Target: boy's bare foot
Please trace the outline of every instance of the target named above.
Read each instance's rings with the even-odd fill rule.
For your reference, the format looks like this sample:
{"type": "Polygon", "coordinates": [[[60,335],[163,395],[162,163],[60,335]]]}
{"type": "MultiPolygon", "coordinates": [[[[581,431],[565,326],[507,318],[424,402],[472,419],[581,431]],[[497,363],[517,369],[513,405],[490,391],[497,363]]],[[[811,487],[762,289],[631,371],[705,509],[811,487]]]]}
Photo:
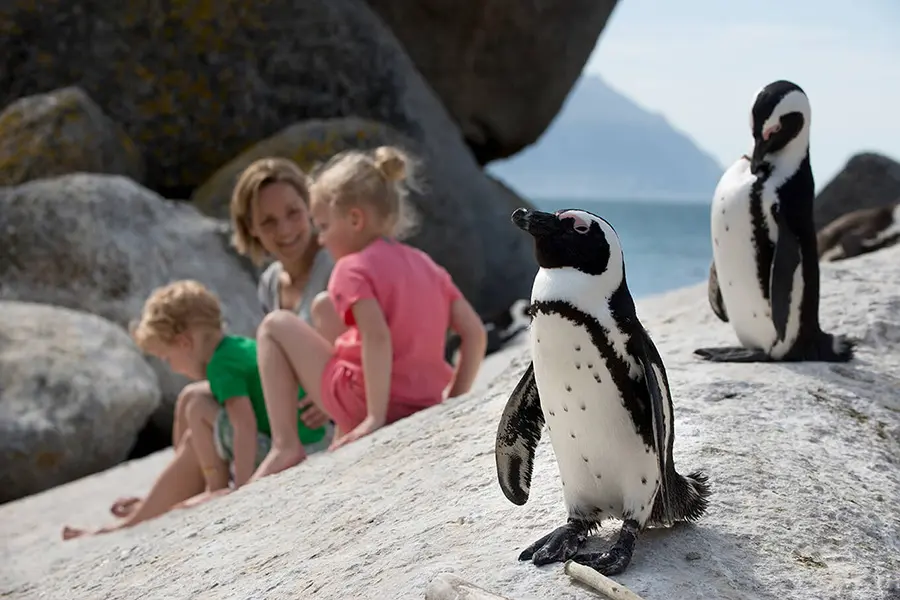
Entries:
{"type": "Polygon", "coordinates": [[[69,540],[75,538],[112,532],[122,528],[122,525],[116,525],[101,527],[94,531],[64,526],[62,533],[63,540],[69,540]]]}
{"type": "Polygon", "coordinates": [[[136,510],[137,506],[141,501],[141,498],[137,497],[120,497],[112,505],[110,510],[113,515],[120,518],[124,518],[132,514],[136,510]]]}
{"type": "Polygon", "coordinates": [[[297,465],[304,461],[306,455],[303,447],[298,445],[297,449],[277,449],[273,447],[247,482],[251,483],[263,477],[280,472],[297,465]]]}
{"type": "Polygon", "coordinates": [[[88,531],[83,529],[73,528],[68,526],[64,526],[62,533],[62,540],[68,540],[72,539],[86,535],[90,535],[88,531]]]}

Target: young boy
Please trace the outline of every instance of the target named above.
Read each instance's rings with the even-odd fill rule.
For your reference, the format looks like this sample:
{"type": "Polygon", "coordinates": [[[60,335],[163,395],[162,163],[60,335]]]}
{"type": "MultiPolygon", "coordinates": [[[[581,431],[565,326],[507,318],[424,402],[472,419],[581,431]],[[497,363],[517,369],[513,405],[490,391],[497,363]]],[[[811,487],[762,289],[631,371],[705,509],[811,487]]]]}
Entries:
{"type": "MultiPolygon", "coordinates": [[[[63,527],[63,539],[114,531],[158,516],[175,508],[192,506],[229,491],[229,462],[232,466],[235,488],[243,485],[268,453],[270,445],[270,429],[257,365],[255,340],[223,333],[221,307],[215,296],[197,281],[183,280],[158,288],[146,301],[140,321],[132,328],[132,337],[142,350],[163,360],[174,371],[196,380],[207,379],[214,400],[206,400],[203,394],[190,401],[185,410],[187,425],[184,444],[177,448],[173,460],[160,475],[137,509],[120,522],[91,532],[83,528],[63,527]]],[[[329,442],[328,430],[332,425],[310,430],[300,419],[298,410],[297,432],[308,453],[324,450],[329,442]]],[[[300,388],[299,399],[306,393],[300,388]]]]}
{"type": "MultiPolygon", "coordinates": [[[[186,409],[187,424],[191,434],[190,441],[203,472],[207,494],[227,488],[231,477],[236,488],[245,484],[270,449],[270,429],[257,362],[256,340],[250,338],[226,334],[223,330],[221,309],[217,298],[201,284],[192,280],[181,280],[157,289],[146,301],[141,319],[132,331],[136,344],[144,351],[165,361],[173,371],[194,379],[208,381],[215,402],[193,401],[186,409]],[[229,464],[233,471],[230,478],[229,464]]],[[[297,431],[302,444],[308,448],[326,440],[327,427],[310,430],[300,419],[298,410],[297,431]]],[[[298,389],[298,400],[305,396],[304,389],[298,389]]]]}

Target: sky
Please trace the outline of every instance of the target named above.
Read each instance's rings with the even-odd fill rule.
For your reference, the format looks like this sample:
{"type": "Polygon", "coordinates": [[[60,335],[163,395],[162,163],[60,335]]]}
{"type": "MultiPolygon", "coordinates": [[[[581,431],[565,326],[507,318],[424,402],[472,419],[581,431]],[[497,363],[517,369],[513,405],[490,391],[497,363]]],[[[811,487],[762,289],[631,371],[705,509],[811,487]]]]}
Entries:
{"type": "Polygon", "coordinates": [[[746,3],[722,0],[619,0],[584,71],[601,75],[607,83],[648,110],[661,114],[675,127],[689,135],[724,166],[750,150],[749,107],[758,89],[773,80],[788,79],[805,89],[812,105],[811,159],[818,190],[840,170],[850,156],[861,151],[876,151],[900,161],[900,3],[896,0],[858,0],[853,3],[834,0],[756,0],[746,3]]]}

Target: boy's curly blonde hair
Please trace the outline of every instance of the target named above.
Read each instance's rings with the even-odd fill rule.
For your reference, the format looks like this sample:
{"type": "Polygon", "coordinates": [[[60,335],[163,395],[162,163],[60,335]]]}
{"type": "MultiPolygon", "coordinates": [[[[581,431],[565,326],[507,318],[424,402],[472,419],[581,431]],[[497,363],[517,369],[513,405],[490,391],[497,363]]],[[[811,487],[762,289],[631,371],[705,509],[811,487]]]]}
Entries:
{"type": "Polygon", "coordinates": [[[223,327],[221,307],[217,297],[198,281],[192,280],[180,280],[155,289],[145,302],[140,319],[130,325],[131,334],[137,346],[144,352],[149,352],[151,347],[159,344],[171,345],[177,335],[195,330],[221,331],[223,327]]]}
{"type": "Polygon", "coordinates": [[[293,187],[306,205],[310,206],[310,196],[307,176],[296,163],[287,158],[277,157],[266,157],[253,162],[241,173],[234,187],[230,204],[230,215],[233,229],[232,244],[240,254],[247,256],[257,265],[262,264],[266,255],[264,248],[251,232],[252,207],[262,188],[273,183],[286,183],[293,187]]]}
{"type": "Polygon", "coordinates": [[[407,200],[408,189],[416,189],[413,172],[414,161],[402,150],[393,146],[381,146],[370,152],[355,150],[345,151],[337,154],[313,173],[313,180],[309,187],[312,204],[324,203],[342,209],[363,205],[370,207],[384,222],[392,236],[401,239],[412,235],[418,224],[418,217],[407,200]]]}

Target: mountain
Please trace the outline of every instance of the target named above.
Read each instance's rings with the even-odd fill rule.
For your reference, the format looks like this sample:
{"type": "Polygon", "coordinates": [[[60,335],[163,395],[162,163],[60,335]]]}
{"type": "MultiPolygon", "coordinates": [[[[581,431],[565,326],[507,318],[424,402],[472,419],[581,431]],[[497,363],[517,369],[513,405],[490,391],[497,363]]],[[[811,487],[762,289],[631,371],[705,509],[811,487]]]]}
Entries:
{"type": "Polygon", "coordinates": [[[509,159],[491,163],[487,170],[527,197],[655,198],[687,198],[707,201],[724,169],[710,154],[700,149],[689,136],[675,129],[660,115],[649,112],[606,84],[599,75],[585,74],[576,83],[556,119],[537,142],[509,159]]]}

